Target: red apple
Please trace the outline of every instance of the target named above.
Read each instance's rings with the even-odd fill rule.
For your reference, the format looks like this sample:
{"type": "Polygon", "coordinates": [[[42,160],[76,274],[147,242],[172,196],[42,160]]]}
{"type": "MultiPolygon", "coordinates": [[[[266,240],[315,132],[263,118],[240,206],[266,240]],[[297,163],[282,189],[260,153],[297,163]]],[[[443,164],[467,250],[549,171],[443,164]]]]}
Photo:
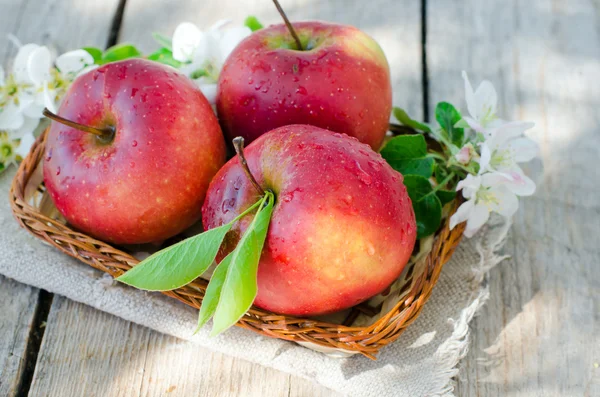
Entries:
{"type": "Polygon", "coordinates": [[[380,47],[371,37],[354,27],[322,22],[293,23],[304,49],[299,51],[285,24],[275,25],[257,31],[240,43],[226,60],[219,78],[217,109],[226,137],[230,140],[237,136],[243,136],[247,144],[273,128],[296,123],[309,124],[356,137],[376,150],[380,148],[387,130],[392,106],[392,95],[388,62],[380,47]]]}
{"type": "MultiPolygon", "coordinates": [[[[277,198],[258,270],[258,295],[254,303],[263,309],[291,315],[307,316],[334,312],[355,305],[384,290],[400,275],[412,252],[416,239],[416,224],[411,202],[403,184],[403,178],[367,145],[345,135],[306,125],[292,125],[276,129],[260,137],[245,150],[249,169],[263,189],[271,189],[277,198]]],[[[258,193],[246,176],[236,156],[220,170],[211,183],[203,209],[203,224],[207,230],[229,222],[258,200],[258,193]]],[[[252,215],[248,215],[236,223],[226,238],[218,259],[222,259],[235,246],[251,220],[252,215]]]]}
{"type": "Polygon", "coordinates": [[[74,227],[102,240],[122,244],[143,243],[161,241],[180,232],[198,220],[201,215],[201,206],[211,179],[225,162],[225,143],[217,120],[207,100],[188,78],[172,68],[148,60],[134,59],[104,65],[78,78],[69,89],[58,114],[71,121],[97,128],[114,127],[114,136],[101,137],[53,122],[48,133],[44,165],[44,179],[47,189],[57,208],[74,227]]]}

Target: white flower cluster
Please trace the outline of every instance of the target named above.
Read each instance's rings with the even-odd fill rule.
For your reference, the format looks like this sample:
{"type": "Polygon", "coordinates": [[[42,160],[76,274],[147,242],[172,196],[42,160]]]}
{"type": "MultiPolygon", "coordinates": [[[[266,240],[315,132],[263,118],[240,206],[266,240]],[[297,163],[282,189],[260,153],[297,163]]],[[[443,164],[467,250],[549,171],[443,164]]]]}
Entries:
{"type": "Polygon", "coordinates": [[[217,92],[217,83],[220,71],[227,57],[240,42],[252,33],[249,27],[243,26],[238,26],[227,29],[222,29],[230,21],[220,20],[203,33],[196,25],[188,22],[181,23],[175,30],[172,39],[172,50],[174,59],[184,64],[178,69],[187,76],[194,80],[211,104],[215,104],[217,92]]]}
{"type": "Polygon", "coordinates": [[[524,174],[518,163],[527,162],[538,155],[538,145],[524,135],[525,131],[533,127],[533,122],[507,122],[496,117],[497,94],[492,84],[488,81],[483,81],[474,91],[466,73],[463,72],[469,117],[465,117],[459,122],[460,126],[472,129],[469,141],[454,157],[459,164],[467,165],[473,162],[480,164],[477,175],[468,174],[465,179],[458,183],[456,190],[462,190],[463,197],[467,199],[450,219],[450,227],[454,228],[457,224],[466,221],[465,236],[471,237],[488,221],[491,212],[495,212],[505,217],[511,217],[518,208],[518,196],[528,196],[533,194],[536,187],[534,182],[524,174]]]}
{"type": "Polygon", "coordinates": [[[83,50],[72,51],[59,56],[56,60],[56,68],[52,60],[51,53],[47,47],[31,43],[20,46],[12,66],[12,73],[6,74],[0,65],[0,171],[19,159],[25,157],[35,139],[33,133],[41,120],[44,107],[55,112],[66,90],[75,77],[94,67],[94,61],[91,55],[83,50]]]}

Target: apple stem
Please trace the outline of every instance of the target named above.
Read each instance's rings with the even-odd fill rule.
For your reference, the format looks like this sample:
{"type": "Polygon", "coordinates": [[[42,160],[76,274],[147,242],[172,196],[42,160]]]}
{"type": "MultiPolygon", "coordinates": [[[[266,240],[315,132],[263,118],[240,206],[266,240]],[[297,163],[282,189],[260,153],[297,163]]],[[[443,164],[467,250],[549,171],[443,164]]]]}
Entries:
{"type": "Polygon", "coordinates": [[[73,128],[86,132],[91,133],[100,137],[105,138],[111,136],[115,133],[114,127],[97,128],[88,126],[74,122],[70,120],[64,118],[52,112],[46,108],[44,108],[43,113],[44,116],[52,120],[73,128]]]}
{"type": "Polygon", "coordinates": [[[258,183],[252,174],[250,170],[243,151],[244,145],[244,138],[240,136],[233,139],[233,145],[243,169],[252,184],[257,191],[263,197],[266,193],[258,183]]]}
{"type": "Polygon", "coordinates": [[[304,50],[302,46],[301,42],[297,34],[287,16],[281,6],[278,0],[273,0],[274,3],[279,13],[283,19],[290,33],[295,41],[297,46],[300,51],[304,50]]]}

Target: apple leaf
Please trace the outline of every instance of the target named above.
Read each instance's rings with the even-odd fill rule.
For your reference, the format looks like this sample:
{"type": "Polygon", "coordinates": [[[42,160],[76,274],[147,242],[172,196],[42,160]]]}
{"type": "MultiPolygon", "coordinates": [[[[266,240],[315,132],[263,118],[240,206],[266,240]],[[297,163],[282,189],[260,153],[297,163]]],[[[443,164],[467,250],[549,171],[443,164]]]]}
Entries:
{"type": "Polygon", "coordinates": [[[158,32],[154,32],[153,34],[152,32],[152,36],[156,42],[164,48],[170,51],[172,51],[172,39],[169,37],[158,32]]]}
{"type": "Polygon", "coordinates": [[[83,47],[82,49],[89,53],[93,58],[94,62],[94,64],[99,64],[101,63],[102,55],[102,50],[98,48],[92,47],[83,47]]]}
{"type": "Polygon", "coordinates": [[[411,118],[404,109],[398,107],[394,107],[393,110],[394,117],[402,124],[412,128],[420,131],[431,132],[431,128],[427,124],[416,121],[411,118]]]}
{"type": "Polygon", "coordinates": [[[417,238],[420,239],[434,233],[439,227],[441,223],[442,209],[442,204],[428,179],[422,176],[416,175],[406,175],[404,178],[404,183],[407,189],[408,194],[411,199],[416,220],[417,228],[417,238]]]}
{"type": "Polygon", "coordinates": [[[147,57],[150,60],[165,64],[173,67],[178,68],[181,66],[181,62],[180,62],[173,58],[172,51],[166,48],[161,48],[153,53],[147,57]]]}
{"type": "Polygon", "coordinates": [[[249,16],[244,20],[244,25],[249,28],[253,32],[259,30],[263,28],[263,26],[258,19],[254,16],[249,16]]]}
{"type": "Polygon", "coordinates": [[[459,128],[455,125],[462,119],[462,117],[456,108],[452,104],[445,102],[441,102],[436,105],[435,114],[436,119],[442,128],[446,133],[451,143],[455,145],[459,148],[463,146],[464,140],[464,128],[459,128]]]}
{"type": "Polygon", "coordinates": [[[209,319],[213,316],[218,305],[222,290],[223,285],[230,265],[233,252],[232,252],[223,259],[215,269],[211,277],[208,285],[200,308],[197,328],[194,333],[197,333],[200,328],[204,326],[209,319]]]}
{"type": "Polygon", "coordinates": [[[268,191],[262,200],[259,208],[253,220],[236,247],[232,252],[227,267],[227,273],[222,285],[218,304],[214,314],[211,335],[217,335],[233,325],[249,310],[257,294],[257,277],[258,265],[266,237],[274,205],[274,194],[268,191]]]}
{"type": "Polygon", "coordinates": [[[229,223],[189,238],[155,253],[116,279],[116,280],[140,289],[152,291],[164,291],[176,289],[191,282],[207,270],[214,261],[218,251],[226,234],[235,222],[257,207],[262,201],[258,201],[229,223]]]}
{"type": "Polygon", "coordinates": [[[434,159],[427,157],[427,145],[423,135],[402,135],[392,138],[388,142],[380,152],[383,158],[396,170],[404,175],[419,175],[428,178],[432,176],[434,168],[434,159]]]}
{"type": "Polygon", "coordinates": [[[442,205],[443,206],[448,203],[452,201],[456,198],[456,192],[453,191],[440,189],[436,191],[436,194],[440,201],[442,205]]]}
{"type": "Polygon", "coordinates": [[[141,52],[137,48],[131,44],[123,43],[111,47],[104,52],[102,56],[101,63],[105,63],[114,62],[126,59],[140,57],[142,56],[141,52]]]}

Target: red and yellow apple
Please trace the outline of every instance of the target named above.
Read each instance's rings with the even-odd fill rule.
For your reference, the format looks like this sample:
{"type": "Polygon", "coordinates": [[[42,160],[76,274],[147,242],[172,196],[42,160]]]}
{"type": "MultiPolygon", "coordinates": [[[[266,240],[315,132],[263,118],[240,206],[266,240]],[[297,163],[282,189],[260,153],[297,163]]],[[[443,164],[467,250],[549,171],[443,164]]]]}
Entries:
{"type": "MultiPolygon", "coordinates": [[[[245,149],[245,153],[250,171],[263,189],[274,192],[276,201],[258,270],[258,293],[255,303],[259,307],[279,313],[302,316],[324,314],[353,306],[384,290],[400,275],[412,252],[416,239],[416,224],[411,202],[399,174],[368,146],[346,135],[307,125],[289,125],[263,135],[245,149]]],[[[257,201],[259,194],[247,177],[236,156],[220,170],[212,181],[202,210],[204,227],[208,230],[229,222],[257,201]]],[[[247,215],[235,224],[226,237],[218,257],[218,261],[234,248],[251,221],[253,215],[247,215]]]]}
{"type": "Polygon", "coordinates": [[[218,116],[228,141],[240,135],[249,143],[266,132],[281,126],[299,123],[312,125],[352,136],[378,150],[382,143],[387,130],[392,104],[392,96],[389,67],[383,51],[373,39],[355,27],[321,22],[302,22],[293,24],[304,49],[299,50],[286,26],[282,24],[258,30],[239,44],[227,59],[220,74],[217,101],[218,116]]]}
{"type": "Polygon", "coordinates": [[[46,187],[57,208],[74,227],[102,240],[122,244],[143,243],[161,241],[182,231],[201,218],[201,206],[211,179],[225,162],[226,146],[217,120],[208,101],[189,79],[172,68],[148,60],[134,59],[104,65],[76,79],[68,91],[58,113],[62,117],[77,123],[97,128],[113,128],[113,136],[99,136],[53,122],[47,136],[44,166],[44,179],[46,187]]]}

